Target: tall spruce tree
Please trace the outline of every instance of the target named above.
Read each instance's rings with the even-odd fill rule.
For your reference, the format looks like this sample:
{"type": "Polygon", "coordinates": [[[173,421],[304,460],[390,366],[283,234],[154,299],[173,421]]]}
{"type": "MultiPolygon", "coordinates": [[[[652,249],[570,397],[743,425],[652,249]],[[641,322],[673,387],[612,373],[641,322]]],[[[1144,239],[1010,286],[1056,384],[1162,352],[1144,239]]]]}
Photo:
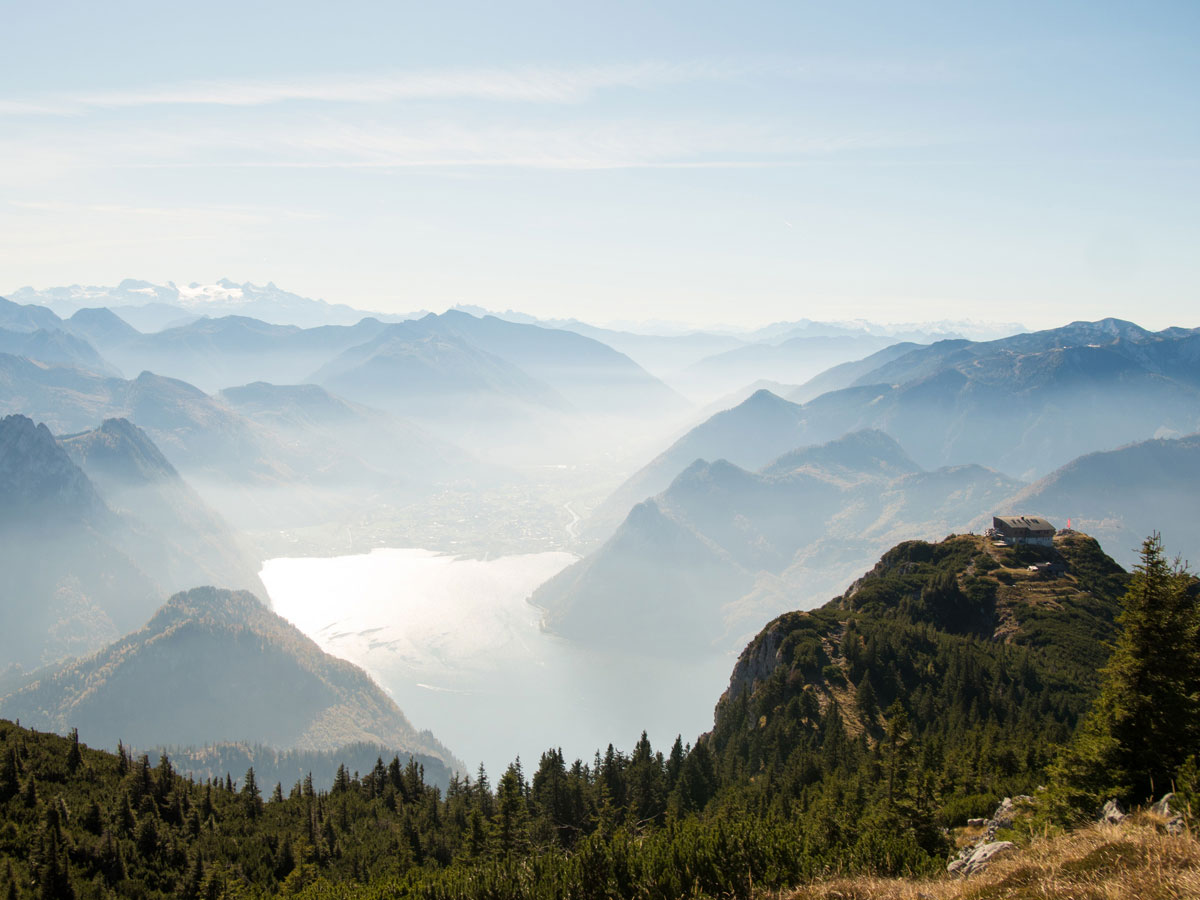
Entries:
{"type": "Polygon", "coordinates": [[[1174,775],[1200,739],[1200,617],[1195,578],[1183,565],[1166,561],[1160,536],[1155,534],[1145,540],[1118,618],[1121,629],[1109,661],[1102,671],[1101,692],[1069,745],[1051,769],[1059,811],[1090,813],[1111,796],[1134,804],[1169,790],[1174,775]]]}

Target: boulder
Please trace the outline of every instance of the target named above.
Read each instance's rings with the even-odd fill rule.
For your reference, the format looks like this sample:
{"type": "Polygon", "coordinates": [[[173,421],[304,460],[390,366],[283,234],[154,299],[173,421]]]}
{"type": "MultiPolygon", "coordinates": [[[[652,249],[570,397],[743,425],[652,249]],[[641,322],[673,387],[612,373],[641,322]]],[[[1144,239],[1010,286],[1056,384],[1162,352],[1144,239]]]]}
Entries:
{"type": "Polygon", "coordinates": [[[1124,809],[1118,800],[1114,799],[1110,799],[1103,807],[1100,814],[1099,821],[1108,824],[1119,824],[1126,817],[1124,809]]]}
{"type": "Polygon", "coordinates": [[[1171,806],[1171,802],[1175,798],[1175,793],[1168,793],[1150,807],[1150,811],[1155,814],[1168,818],[1173,818],[1174,811],[1171,806]]]}
{"type": "Polygon", "coordinates": [[[990,822],[998,828],[1011,826],[1015,816],[1014,803],[1013,798],[1006,797],[1001,802],[991,816],[990,822]]]}
{"type": "Polygon", "coordinates": [[[951,861],[946,868],[948,872],[966,877],[980,871],[997,858],[1015,851],[1016,845],[1008,840],[984,844],[973,848],[968,855],[951,861]]]}
{"type": "Polygon", "coordinates": [[[967,822],[967,827],[976,828],[982,828],[988,824],[988,820],[984,818],[970,818],[967,822]]]}

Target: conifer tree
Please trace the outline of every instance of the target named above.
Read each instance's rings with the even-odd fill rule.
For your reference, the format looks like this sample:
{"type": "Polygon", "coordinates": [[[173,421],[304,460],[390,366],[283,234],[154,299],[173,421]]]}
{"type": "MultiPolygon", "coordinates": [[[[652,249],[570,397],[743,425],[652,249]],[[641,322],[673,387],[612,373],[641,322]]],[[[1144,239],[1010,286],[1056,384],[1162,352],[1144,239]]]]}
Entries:
{"type": "Polygon", "coordinates": [[[19,900],[20,895],[17,883],[17,877],[13,868],[11,860],[8,860],[6,867],[6,878],[7,886],[5,896],[5,900],[19,900]]]}
{"type": "Polygon", "coordinates": [[[260,790],[257,785],[254,769],[250,767],[247,772],[241,794],[247,816],[252,819],[257,818],[263,810],[263,803],[260,790]]]}
{"type": "Polygon", "coordinates": [[[55,829],[47,831],[43,853],[43,862],[38,875],[38,885],[39,897],[45,900],[74,900],[75,895],[69,877],[69,866],[65,853],[61,847],[55,829]]]}
{"type": "Polygon", "coordinates": [[[19,792],[19,777],[20,767],[15,748],[11,746],[0,761],[0,803],[7,801],[19,792]]]}
{"type": "Polygon", "coordinates": [[[868,673],[864,673],[855,693],[855,705],[865,725],[869,727],[874,725],[878,708],[878,701],[868,673]]]}
{"type": "Polygon", "coordinates": [[[204,867],[201,853],[197,851],[193,858],[184,883],[182,894],[183,900],[199,900],[203,883],[204,867]]]}
{"type": "Polygon", "coordinates": [[[67,762],[69,771],[73,774],[77,771],[82,764],[82,756],[79,744],[78,731],[76,728],[72,728],[70,733],[71,745],[69,749],[68,758],[67,762]]]}
{"type": "Polygon", "coordinates": [[[1102,671],[1101,693],[1079,728],[1071,745],[1062,753],[1052,769],[1058,811],[1091,813],[1110,796],[1135,803],[1170,790],[1171,779],[1200,739],[1200,606],[1197,602],[1196,579],[1180,563],[1171,564],[1164,558],[1161,537],[1156,533],[1145,540],[1118,618],[1121,629],[1107,666],[1102,671]]]}
{"type": "Polygon", "coordinates": [[[686,755],[681,737],[678,733],[668,757],[665,770],[668,791],[673,790],[680,776],[686,755]]]}

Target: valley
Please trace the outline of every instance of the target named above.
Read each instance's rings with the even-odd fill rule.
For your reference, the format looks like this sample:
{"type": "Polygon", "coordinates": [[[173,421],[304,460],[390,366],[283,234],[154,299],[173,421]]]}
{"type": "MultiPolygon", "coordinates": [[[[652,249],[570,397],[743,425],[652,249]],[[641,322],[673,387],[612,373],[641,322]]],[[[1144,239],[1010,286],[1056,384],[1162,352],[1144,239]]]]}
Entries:
{"type": "Polygon", "coordinates": [[[1189,900],[1200,897],[1200,228],[1200,5],[1065,2],[617,3],[133,2],[18,5],[0,23],[0,900],[1189,900]]]}
{"type": "MultiPolygon", "coordinates": [[[[837,870],[926,877],[940,870],[972,820],[1009,796],[1032,797],[1042,821],[1064,824],[1108,793],[1135,803],[1138,778],[1200,783],[1176,750],[1151,773],[1131,762],[1097,765],[1091,737],[1112,676],[1104,666],[1146,572],[1156,565],[1184,623],[1161,636],[1200,634],[1197,580],[1161,553],[1200,554],[1191,520],[1200,489],[1198,329],[1148,329],[1112,318],[979,341],[953,336],[795,322],[762,338],[616,339],[663,376],[600,341],[610,334],[455,310],[407,320],[307,327],[241,317],[198,318],[144,335],[111,310],[80,308],[64,321],[47,307],[0,303],[0,557],[5,579],[0,706],[0,798],[23,841],[41,854],[12,856],[24,879],[51,884],[54,854],[70,877],[157,897],[236,879],[265,895],[347,889],[351,881],[425,897],[558,895],[561,884],[619,896],[696,892],[758,899],[744,875],[777,891],[837,870]],[[101,796],[39,756],[39,731],[69,736],[102,771],[125,772],[101,796]],[[1050,518],[1042,545],[1005,544],[990,528],[1005,513],[1050,518]],[[50,781],[97,807],[84,824],[49,811],[38,786],[50,781]],[[756,360],[779,365],[736,387],[756,360]],[[254,859],[215,838],[238,832],[254,859]],[[29,815],[60,824],[29,838],[29,815]],[[1136,402],[1137,409],[1113,421],[1111,405],[1136,402]],[[268,802],[258,777],[279,782],[268,802]],[[715,363],[685,358],[716,349],[715,363]]],[[[1187,639],[1171,671],[1192,671],[1187,639]]],[[[1173,719],[1185,733],[1200,716],[1187,708],[1173,719]]],[[[280,309],[320,312],[287,294],[280,309]]],[[[263,310],[275,300],[240,287],[263,310]]]]}

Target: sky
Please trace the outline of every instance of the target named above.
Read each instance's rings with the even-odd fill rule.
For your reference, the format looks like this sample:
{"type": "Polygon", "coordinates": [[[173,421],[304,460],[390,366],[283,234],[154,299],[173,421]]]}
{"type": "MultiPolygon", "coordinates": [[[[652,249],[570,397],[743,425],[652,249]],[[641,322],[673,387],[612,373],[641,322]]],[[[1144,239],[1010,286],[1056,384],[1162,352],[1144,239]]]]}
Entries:
{"type": "Polygon", "coordinates": [[[1200,324],[1200,2],[1019,2],[628,2],[254,3],[0,2],[0,290],[138,280],[271,282],[302,295],[391,313],[467,304],[597,322],[652,319],[748,326],[797,319],[1021,321],[1034,328],[1114,315],[1152,327],[1200,324]]]}

